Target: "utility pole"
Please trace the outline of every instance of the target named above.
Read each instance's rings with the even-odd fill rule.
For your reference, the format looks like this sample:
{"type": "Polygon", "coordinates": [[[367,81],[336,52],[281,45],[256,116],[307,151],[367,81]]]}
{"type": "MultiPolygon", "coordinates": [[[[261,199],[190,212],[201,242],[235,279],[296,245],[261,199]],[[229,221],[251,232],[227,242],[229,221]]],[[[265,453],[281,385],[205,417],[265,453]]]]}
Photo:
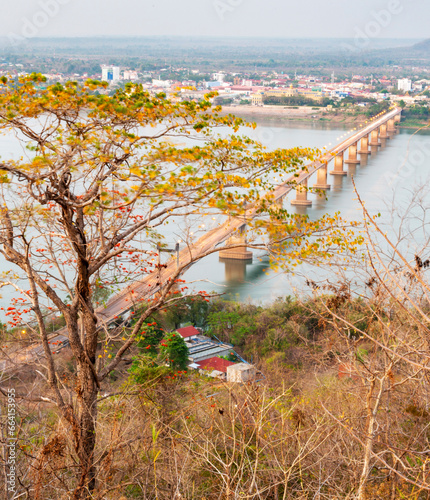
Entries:
{"type": "Polygon", "coordinates": [[[175,248],[161,248],[160,244],[158,243],[157,242],[158,260],[158,264],[159,270],[161,267],[161,252],[176,253],[176,264],[177,270],[179,267],[179,252],[180,246],[179,242],[175,244],[175,248]]]}

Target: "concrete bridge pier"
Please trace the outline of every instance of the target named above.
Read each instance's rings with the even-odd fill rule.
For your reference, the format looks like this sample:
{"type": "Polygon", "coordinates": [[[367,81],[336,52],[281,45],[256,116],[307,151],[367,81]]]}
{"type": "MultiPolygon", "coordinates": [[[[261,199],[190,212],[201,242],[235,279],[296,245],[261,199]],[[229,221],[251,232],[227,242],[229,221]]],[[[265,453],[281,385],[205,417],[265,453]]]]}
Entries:
{"type": "Polygon", "coordinates": [[[344,153],[342,152],[335,156],[334,163],[334,168],[335,169],[330,172],[331,175],[343,176],[347,175],[347,172],[343,170],[344,164],[344,153]]]}
{"type": "MultiPolygon", "coordinates": [[[[371,137],[370,146],[375,147],[379,147],[381,144],[379,140],[379,128],[375,128],[371,133],[371,137]]],[[[372,151],[373,153],[373,148],[372,151]]]]}
{"type": "Polygon", "coordinates": [[[312,186],[316,189],[325,190],[330,190],[331,186],[327,182],[327,178],[328,164],[324,162],[324,166],[320,167],[317,171],[317,182],[312,186]]]}
{"type": "Polygon", "coordinates": [[[365,157],[367,160],[367,155],[371,155],[371,151],[369,149],[369,135],[365,135],[361,140],[361,144],[360,149],[358,152],[361,156],[361,160],[362,162],[365,157]]]}
{"type": "Polygon", "coordinates": [[[356,165],[360,163],[360,161],[357,157],[357,147],[358,143],[355,143],[349,147],[349,158],[346,160],[345,161],[346,164],[351,165],[356,165]]]}
{"type": "Polygon", "coordinates": [[[385,123],[380,126],[380,139],[389,139],[390,137],[388,133],[388,127],[387,123],[385,123]]]}
{"type": "Polygon", "coordinates": [[[399,134],[400,132],[400,130],[397,124],[400,124],[401,120],[401,113],[397,115],[393,118],[395,125],[395,129],[393,133],[395,134],[399,134]]]}
{"type": "Polygon", "coordinates": [[[308,184],[308,180],[307,178],[299,184],[297,185],[296,190],[296,198],[292,200],[291,201],[291,205],[296,206],[310,206],[312,205],[312,201],[307,199],[308,189],[307,191],[308,184]]]}
{"type": "Polygon", "coordinates": [[[226,243],[226,245],[236,245],[243,244],[243,246],[239,246],[235,248],[227,249],[219,251],[219,256],[220,260],[222,259],[245,260],[252,260],[253,254],[252,252],[247,250],[246,245],[246,226],[242,226],[239,233],[237,233],[229,238],[226,243]]]}
{"type": "Polygon", "coordinates": [[[389,120],[388,119],[387,126],[387,131],[389,135],[394,135],[396,131],[396,127],[394,118],[393,118],[389,120]]]}

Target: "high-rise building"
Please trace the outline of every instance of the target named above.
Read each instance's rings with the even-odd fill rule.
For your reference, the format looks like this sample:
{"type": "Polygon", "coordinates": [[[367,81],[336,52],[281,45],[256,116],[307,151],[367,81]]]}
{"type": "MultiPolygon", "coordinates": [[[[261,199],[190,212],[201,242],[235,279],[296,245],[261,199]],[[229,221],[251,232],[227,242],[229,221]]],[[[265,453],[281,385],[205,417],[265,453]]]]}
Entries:
{"type": "Polygon", "coordinates": [[[408,92],[412,90],[412,81],[406,78],[404,79],[402,79],[398,80],[398,90],[406,92],[408,92]]]}
{"type": "Polygon", "coordinates": [[[118,81],[120,78],[120,68],[116,66],[102,66],[102,81],[113,82],[118,81]]]}

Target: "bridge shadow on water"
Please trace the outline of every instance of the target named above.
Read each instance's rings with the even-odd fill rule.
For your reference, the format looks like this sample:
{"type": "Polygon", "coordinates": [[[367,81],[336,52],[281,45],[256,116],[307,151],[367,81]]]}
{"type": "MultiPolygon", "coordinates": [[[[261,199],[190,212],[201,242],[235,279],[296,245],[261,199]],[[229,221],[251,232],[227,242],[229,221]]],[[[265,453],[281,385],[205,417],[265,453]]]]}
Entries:
{"type": "Polygon", "coordinates": [[[244,288],[251,288],[258,285],[255,283],[264,276],[265,270],[269,265],[269,259],[267,255],[258,256],[254,256],[253,260],[241,260],[220,258],[219,262],[224,264],[225,270],[225,297],[228,298],[234,299],[236,295],[243,293],[244,288]]]}

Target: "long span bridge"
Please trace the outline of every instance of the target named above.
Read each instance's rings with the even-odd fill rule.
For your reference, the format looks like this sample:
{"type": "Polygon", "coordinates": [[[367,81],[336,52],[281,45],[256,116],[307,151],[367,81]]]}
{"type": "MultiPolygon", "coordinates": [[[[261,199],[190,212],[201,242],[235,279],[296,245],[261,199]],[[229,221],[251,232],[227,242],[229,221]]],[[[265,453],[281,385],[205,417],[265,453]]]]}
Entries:
{"type": "MultiPolygon", "coordinates": [[[[317,178],[313,188],[323,190],[329,190],[328,175],[341,176],[348,175],[344,165],[356,165],[360,163],[360,159],[376,151],[383,144],[379,141],[392,138],[397,133],[396,122],[400,121],[402,109],[397,107],[372,120],[369,124],[351,136],[324,153],[318,160],[308,165],[298,174],[291,175],[271,193],[274,203],[280,203],[292,190],[296,189],[296,197],[291,201],[292,205],[309,206],[313,203],[308,198],[308,184],[311,177],[316,174],[317,178]],[[333,170],[328,170],[330,161],[334,162],[333,170]],[[345,158],[347,152],[349,158],[345,158]]],[[[247,210],[246,218],[232,218],[218,227],[209,231],[190,245],[179,252],[177,259],[169,261],[166,268],[158,273],[153,273],[124,289],[95,311],[101,326],[107,326],[118,321],[119,317],[134,308],[138,303],[149,299],[161,291],[162,285],[175,277],[178,268],[186,267],[208,253],[240,231],[246,226],[246,221],[256,216],[256,208],[251,207],[247,210]]],[[[28,363],[44,356],[43,347],[38,345],[27,348],[12,359],[0,362],[0,372],[12,371],[17,364],[28,363]]],[[[244,260],[249,259],[252,254],[246,251],[246,246],[219,251],[221,257],[244,260]]],[[[50,338],[51,349],[55,351],[68,344],[67,329],[63,328],[50,338]]]]}
{"type": "MultiPolygon", "coordinates": [[[[325,153],[316,161],[307,166],[298,174],[292,175],[276,188],[272,194],[274,202],[280,203],[292,190],[296,189],[296,198],[290,202],[294,205],[310,206],[312,202],[307,199],[308,180],[312,175],[317,174],[317,182],[312,186],[316,189],[329,189],[327,182],[329,164],[333,159],[334,165],[331,175],[347,176],[347,171],[343,169],[345,164],[359,164],[358,155],[367,157],[371,152],[369,146],[375,150],[382,145],[380,139],[390,139],[396,132],[396,122],[400,121],[401,109],[395,108],[374,121],[325,153]],[[347,151],[349,153],[348,158],[344,158],[347,151]]],[[[175,275],[177,267],[185,266],[192,259],[197,260],[200,255],[205,255],[239,231],[247,224],[244,218],[232,218],[218,227],[207,232],[191,245],[180,252],[176,263],[172,260],[160,276],[151,275],[139,282],[129,286],[106,303],[106,305],[97,309],[95,314],[106,324],[113,322],[116,317],[132,308],[136,301],[148,298],[160,291],[161,285],[157,285],[158,281],[165,283],[175,275]]],[[[221,252],[222,257],[239,259],[246,258],[246,248],[241,248],[221,252]]],[[[255,218],[257,210],[251,207],[246,212],[246,219],[255,218]]]]}

